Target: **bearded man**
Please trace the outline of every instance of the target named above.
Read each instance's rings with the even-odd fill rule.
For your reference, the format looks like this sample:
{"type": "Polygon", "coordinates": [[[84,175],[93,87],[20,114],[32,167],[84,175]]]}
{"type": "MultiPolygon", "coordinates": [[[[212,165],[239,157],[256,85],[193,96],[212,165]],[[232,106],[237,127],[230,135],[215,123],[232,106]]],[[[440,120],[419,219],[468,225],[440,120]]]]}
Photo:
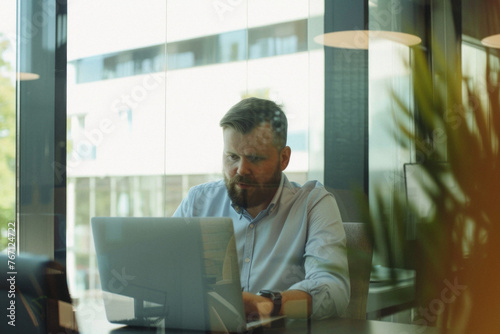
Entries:
{"type": "Polygon", "coordinates": [[[233,222],[244,304],[247,315],[258,313],[263,316],[283,314],[289,317],[310,317],[318,319],[342,315],[348,305],[350,294],[350,285],[345,244],[346,240],[339,210],[334,197],[318,181],[310,181],[302,185],[289,181],[283,172],[288,166],[292,150],[287,144],[287,120],[282,108],[272,101],[252,97],[240,101],[227,112],[220,122],[223,132],[223,180],[207,183],[193,187],[173,215],[179,217],[231,217],[233,222]],[[292,305],[305,305],[300,312],[292,305]]]}

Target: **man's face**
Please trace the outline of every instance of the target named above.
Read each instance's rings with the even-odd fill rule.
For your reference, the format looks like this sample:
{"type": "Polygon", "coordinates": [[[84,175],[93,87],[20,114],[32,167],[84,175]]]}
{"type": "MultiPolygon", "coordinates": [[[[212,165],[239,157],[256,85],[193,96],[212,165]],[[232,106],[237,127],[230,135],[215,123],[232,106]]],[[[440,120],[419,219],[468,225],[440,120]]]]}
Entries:
{"type": "Polygon", "coordinates": [[[228,127],[223,130],[224,145],[223,160],[223,172],[225,181],[229,196],[234,204],[248,209],[257,209],[259,211],[265,208],[272,199],[280,183],[281,173],[288,164],[290,156],[290,148],[286,147],[280,150],[274,145],[272,131],[269,124],[265,124],[257,127],[249,133],[243,134],[232,128],[228,127]]]}

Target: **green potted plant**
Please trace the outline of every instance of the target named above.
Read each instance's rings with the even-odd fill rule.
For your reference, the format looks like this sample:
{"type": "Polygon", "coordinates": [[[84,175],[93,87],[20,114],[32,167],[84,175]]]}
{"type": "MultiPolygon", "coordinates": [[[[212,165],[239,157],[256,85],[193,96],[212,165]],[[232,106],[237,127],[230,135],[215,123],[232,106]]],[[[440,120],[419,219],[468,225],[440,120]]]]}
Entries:
{"type": "MultiPolygon", "coordinates": [[[[466,77],[461,75],[460,64],[447,63],[445,57],[438,57],[438,68],[446,69],[446,74],[432,72],[423,51],[415,47],[412,65],[415,108],[410,108],[397,95],[393,95],[399,120],[398,128],[404,135],[400,143],[404,149],[412,145],[420,153],[417,160],[422,180],[420,187],[425,199],[433,206],[426,216],[417,217],[417,237],[414,246],[416,278],[415,325],[437,325],[443,332],[456,333],[498,333],[500,326],[500,232],[500,106],[500,71],[494,69],[488,60],[484,85],[475,84],[466,77]],[[415,129],[410,126],[409,119],[416,120],[415,129]],[[438,146],[446,148],[441,151],[438,146]]],[[[387,257],[388,263],[392,265],[405,249],[404,234],[409,217],[415,217],[416,208],[403,197],[386,198],[379,189],[370,207],[365,203],[364,214],[375,239],[375,250],[387,257]],[[394,214],[398,217],[395,229],[399,234],[398,247],[394,247],[385,218],[383,210],[384,201],[393,201],[394,214]]]]}

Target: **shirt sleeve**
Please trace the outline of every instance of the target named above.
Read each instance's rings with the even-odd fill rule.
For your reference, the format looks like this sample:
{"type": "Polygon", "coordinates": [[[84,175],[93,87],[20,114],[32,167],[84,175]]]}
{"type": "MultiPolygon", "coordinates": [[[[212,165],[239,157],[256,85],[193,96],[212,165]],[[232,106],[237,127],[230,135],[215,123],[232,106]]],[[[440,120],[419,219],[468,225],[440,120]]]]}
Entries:
{"type": "Polygon", "coordinates": [[[304,264],[305,274],[305,279],[291,286],[289,290],[302,290],[312,295],[312,311],[311,318],[316,319],[321,319],[329,317],[342,315],[348,305],[350,297],[350,283],[349,279],[345,233],[337,204],[333,196],[329,194],[321,198],[310,210],[308,214],[308,236],[305,251],[305,260],[304,264]]]}
{"type": "Polygon", "coordinates": [[[193,207],[192,203],[194,202],[194,196],[195,198],[194,190],[192,187],[188,192],[187,196],[183,199],[181,203],[177,208],[172,216],[175,217],[189,217],[193,216],[192,211],[192,207],[193,207]]]}
{"type": "Polygon", "coordinates": [[[187,196],[183,199],[181,203],[175,211],[172,217],[201,217],[224,216],[224,208],[225,194],[226,192],[224,183],[219,182],[214,183],[208,183],[195,186],[189,189],[187,196]],[[216,203],[221,203],[221,205],[216,205],[216,203]]]}

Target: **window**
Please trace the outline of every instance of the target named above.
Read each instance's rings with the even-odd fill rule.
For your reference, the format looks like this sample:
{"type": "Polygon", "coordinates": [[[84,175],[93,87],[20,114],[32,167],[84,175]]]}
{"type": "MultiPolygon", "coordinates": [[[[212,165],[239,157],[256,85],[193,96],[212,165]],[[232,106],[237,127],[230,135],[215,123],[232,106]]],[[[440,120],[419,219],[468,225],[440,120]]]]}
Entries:
{"type": "MultiPolygon", "coordinates": [[[[9,238],[13,238],[12,229],[10,234],[9,229],[16,220],[15,211],[16,185],[15,176],[16,160],[16,124],[15,103],[16,99],[15,95],[16,41],[15,37],[16,27],[15,15],[16,7],[15,1],[9,1],[2,3],[2,9],[0,12],[0,185],[0,250],[8,248],[9,238]]],[[[16,249],[9,248],[11,251],[16,249]]]]}
{"type": "Polygon", "coordinates": [[[308,44],[319,25],[311,28],[312,12],[316,20],[321,17],[321,5],[318,10],[314,1],[298,1],[298,7],[286,5],[286,1],[279,1],[283,11],[278,17],[270,12],[264,23],[261,17],[263,4],[241,2],[231,11],[221,13],[208,1],[195,8],[179,0],[150,0],[147,7],[139,0],[125,2],[92,0],[83,5],[68,1],[68,73],[76,73],[68,83],[67,117],[68,121],[68,151],[67,205],[68,243],[67,253],[70,290],[74,296],[82,296],[100,288],[90,227],[90,217],[98,216],[171,216],[191,186],[221,177],[222,137],[218,121],[230,107],[244,97],[255,96],[273,99],[284,105],[289,121],[289,144],[292,148],[292,161],[286,172],[290,179],[303,183],[313,169],[309,167],[309,142],[311,136],[321,136],[310,129],[309,120],[322,115],[322,89],[314,90],[314,86],[321,87],[323,78],[322,48],[314,43],[308,44]],[[89,28],[87,19],[91,15],[96,28],[89,28]],[[107,15],[112,10],[115,15],[107,15]]]}

